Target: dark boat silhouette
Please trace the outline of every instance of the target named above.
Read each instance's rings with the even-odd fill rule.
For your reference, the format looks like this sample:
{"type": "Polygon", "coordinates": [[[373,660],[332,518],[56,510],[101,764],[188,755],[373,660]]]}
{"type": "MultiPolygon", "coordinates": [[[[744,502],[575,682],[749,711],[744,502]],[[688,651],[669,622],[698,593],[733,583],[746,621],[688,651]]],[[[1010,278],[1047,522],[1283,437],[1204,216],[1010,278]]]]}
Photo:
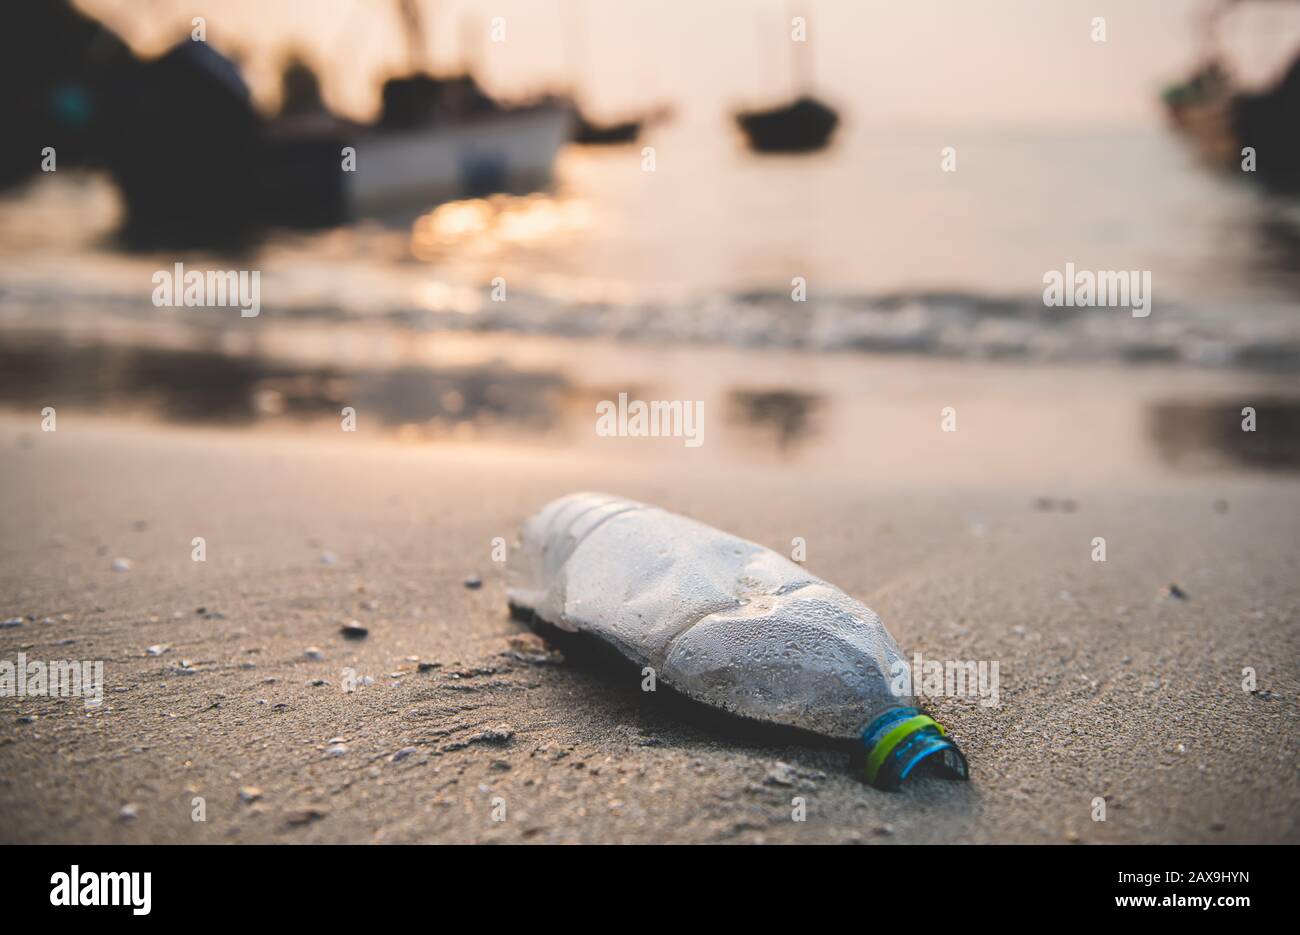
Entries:
{"type": "Polygon", "coordinates": [[[1281,191],[1300,194],[1300,56],[1297,57],[1276,85],[1258,94],[1244,94],[1237,97],[1232,108],[1232,126],[1240,145],[1253,147],[1259,154],[1258,177],[1267,185],[1281,191]]]}
{"type": "MultiPolygon", "coordinates": [[[[813,94],[814,84],[812,50],[805,36],[802,41],[785,44],[789,49],[789,97],[782,103],[773,106],[740,110],[733,115],[751,150],[757,153],[811,153],[826,147],[839,123],[839,115],[834,108],[813,94]]],[[[760,39],[774,34],[760,23],[758,31],[760,39]]],[[[759,54],[760,63],[767,61],[769,57],[759,54]]]]}
{"type": "Polygon", "coordinates": [[[1240,172],[1244,147],[1254,148],[1258,159],[1255,171],[1244,174],[1279,192],[1300,192],[1300,56],[1295,57],[1274,85],[1253,93],[1239,88],[1219,37],[1220,23],[1233,4],[1223,3],[1203,11],[1200,27],[1204,49],[1202,62],[1187,79],[1164,90],[1162,98],[1171,126],[1188,142],[1203,162],[1217,169],[1240,172]]]}
{"type": "Polygon", "coordinates": [[[742,111],[736,114],[737,123],[746,136],[751,149],[760,153],[803,153],[816,151],[826,147],[839,122],[838,113],[826,104],[806,94],[785,105],[762,110],[742,111]]]}
{"type": "Polygon", "coordinates": [[[589,119],[579,110],[575,118],[572,142],[584,145],[614,145],[632,143],[638,139],[645,121],[640,118],[611,123],[598,123],[589,119]]]}
{"type": "Polygon", "coordinates": [[[634,143],[640,136],[642,132],[654,124],[664,122],[672,118],[672,109],[665,105],[626,119],[603,123],[589,118],[575,102],[573,106],[574,118],[574,128],[570,141],[582,145],[617,145],[634,143]]]}

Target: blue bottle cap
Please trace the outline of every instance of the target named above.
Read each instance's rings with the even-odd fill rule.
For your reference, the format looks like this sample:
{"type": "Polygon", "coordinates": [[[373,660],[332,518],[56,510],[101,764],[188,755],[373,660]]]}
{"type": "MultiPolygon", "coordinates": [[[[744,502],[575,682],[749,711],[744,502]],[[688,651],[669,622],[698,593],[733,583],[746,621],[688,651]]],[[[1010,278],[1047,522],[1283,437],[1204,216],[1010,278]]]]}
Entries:
{"type": "Polygon", "coordinates": [[[865,775],[868,782],[883,790],[896,791],[911,775],[922,774],[963,781],[969,780],[968,765],[964,754],[948,736],[941,725],[915,707],[893,708],[872,721],[863,731],[862,736],[867,752],[865,775]]]}

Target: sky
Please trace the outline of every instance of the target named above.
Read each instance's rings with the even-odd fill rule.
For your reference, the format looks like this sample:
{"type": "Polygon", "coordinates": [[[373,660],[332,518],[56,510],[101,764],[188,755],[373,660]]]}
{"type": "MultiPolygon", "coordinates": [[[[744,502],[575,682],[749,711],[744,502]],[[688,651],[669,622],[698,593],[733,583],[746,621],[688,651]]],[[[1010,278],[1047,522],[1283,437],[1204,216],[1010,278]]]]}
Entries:
{"type": "MultiPolygon", "coordinates": [[[[790,19],[805,17],[815,90],[855,120],[878,125],[1121,128],[1157,122],[1157,95],[1165,83],[1183,77],[1202,49],[1196,16],[1210,5],[1206,0],[874,0],[424,0],[425,30],[434,66],[449,70],[471,62],[492,92],[513,97],[571,87],[597,116],[613,117],[662,103],[674,106],[680,121],[705,123],[741,105],[772,101],[791,94],[790,19]],[[505,22],[505,40],[493,43],[487,34],[497,16],[505,22]],[[1106,42],[1092,40],[1095,17],[1105,17],[1106,42]]],[[[406,52],[394,1],[383,0],[77,0],[82,9],[105,20],[142,52],[157,53],[188,32],[197,8],[207,20],[208,39],[226,52],[238,51],[259,102],[274,105],[279,62],[290,47],[302,48],[321,71],[327,102],[356,118],[374,115],[381,78],[404,68],[406,52]]],[[[1245,3],[1226,18],[1220,36],[1243,80],[1255,84],[1275,76],[1300,47],[1300,3],[1245,3]]]]}

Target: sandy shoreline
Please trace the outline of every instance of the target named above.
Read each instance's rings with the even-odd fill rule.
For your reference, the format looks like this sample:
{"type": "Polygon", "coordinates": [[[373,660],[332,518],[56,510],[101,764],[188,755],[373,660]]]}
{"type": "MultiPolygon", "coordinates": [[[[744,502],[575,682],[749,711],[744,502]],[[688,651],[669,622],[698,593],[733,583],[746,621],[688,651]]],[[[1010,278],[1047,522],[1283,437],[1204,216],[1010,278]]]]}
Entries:
{"type": "Polygon", "coordinates": [[[0,823],[5,841],[977,841],[1300,841],[1297,749],[1297,486],[1283,474],[1138,478],[1104,487],[1072,486],[1073,510],[1036,506],[1032,493],[1052,488],[988,480],[956,490],[924,482],[860,484],[835,475],[798,485],[787,471],[707,463],[685,474],[659,461],[479,447],[402,447],[67,420],[55,434],[34,433],[31,419],[0,418],[4,467],[2,615],[35,617],[0,633],[2,658],[105,660],[105,705],[87,714],[75,699],[0,698],[0,823]],[[808,538],[808,567],[876,608],[906,651],[944,658],[1001,661],[1001,706],[987,709],[944,698],[932,705],[968,751],[975,779],[969,786],[927,781],[898,796],[877,792],[851,777],[844,751],[698,721],[670,700],[639,692],[639,675],[578,657],[562,663],[517,650],[526,628],[506,615],[502,568],[489,560],[490,545],[553,495],[593,487],[662,504],[781,550],[795,534],[808,538]],[[340,690],[344,666],[375,680],[350,694],[340,690]],[[343,640],[338,625],[355,618],[371,630],[364,641],[343,640]],[[1088,559],[1093,535],[1109,538],[1108,563],[1088,559]],[[1242,667],[1254,666],[1263,695],[1241,690],[1242,667]],[[191,562],[192,536],[207,538],[208,562],[191,562]],[[1186,602],[1159,596],[1172,580],[1191,596],[1186,602]],[[791,821],[793,797],[806,799],[807,822],[791,821]],[[1107,821],[1091,820],[1095,797],[1107,798],[1107,821]],[[192,821],[195,796],[205,799],[206,822],[192,821]],[[111,571],[116,556],[132,559],[130,572],[111,571]],[[482,575],[481,590],[462,586],[469,574],[482,575]]]}

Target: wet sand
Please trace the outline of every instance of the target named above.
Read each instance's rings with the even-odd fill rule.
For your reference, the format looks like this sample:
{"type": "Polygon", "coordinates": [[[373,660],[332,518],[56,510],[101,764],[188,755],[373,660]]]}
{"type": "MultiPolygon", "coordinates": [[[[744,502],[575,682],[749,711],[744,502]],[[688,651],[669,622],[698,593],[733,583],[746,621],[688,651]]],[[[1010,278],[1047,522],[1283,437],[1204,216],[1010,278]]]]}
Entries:
{"type": "MultiPolygon", "coordinates": [[[[1291,471],[1170,469],[1141,423],[1141,398],[1192,383],[1218,399],[1236,378],[1123,371],[1083,378],[1044,369],[1018,372],[1011,382],[995,367],[925,370],[891,362],[863,377],[863,388],[900,402],[885,422],[855,430],[856,407],[827,405],[820,418],[835,443],[792,453],[744,448],[740,429],[711,435],[698,462],[686,462],[680,440],[586,440],[582,445],[400,444],[389,438],[185,428],[60,412],[57,432],[41,433],[36,415],[0,416],[0,616],[24,621],[0,632],[0,658],[104,660],[107,684],[103,706],[88,712],[77,699],[0,698],[0,838],[7,842],[990,842],[1300,842],[1297,600],[1300,596],[1300,487],[1291,471]],[[576,646],[547,647],[506,613],[503,566],[491,560],[492,544],[552,497],[584,488],[653,501],[788,553],[793,536],[807,539],[807,566],[877,610],[905,650],[933,658],[1000,662],[1000,706],[990,709],[943,697],[929,704],[968,752],[973,782],[919,781],[899,795],[875,791],[853,778],[844,749],[710,717],[666,692],[642,693],[639,673],[576,646]],[[938,451],[936,402],[958,391],[961,449],[938,451]],[[370,630],[364,640],[345,640],[339,626],[354,619],[370,630]],[[1093,537],[1107,538],[1108,561],[1091,561],[1093,537]],[[191,561],[193,536],[206,538],[207,562],[191,561]],[[1243,667],[1257,670],[1257,692],[1242,690],[1243,667]],[[1071,419],[1037,419],[1068,401],[1071,419]],[[793,799],[804,799],[807,821],[792,821],[793,799]],[[1106,798],[1106,821],[1093,821],[1096,798],[1106,798]],[[342,691],[347,666],[364,684],[342,691]],[[1174,581],[1187,599],[1161,594],[1174,581]]],[[[793,357],[769,360],[766,374],[863,365],[829,361],[812,369],[793,357]]]]}

